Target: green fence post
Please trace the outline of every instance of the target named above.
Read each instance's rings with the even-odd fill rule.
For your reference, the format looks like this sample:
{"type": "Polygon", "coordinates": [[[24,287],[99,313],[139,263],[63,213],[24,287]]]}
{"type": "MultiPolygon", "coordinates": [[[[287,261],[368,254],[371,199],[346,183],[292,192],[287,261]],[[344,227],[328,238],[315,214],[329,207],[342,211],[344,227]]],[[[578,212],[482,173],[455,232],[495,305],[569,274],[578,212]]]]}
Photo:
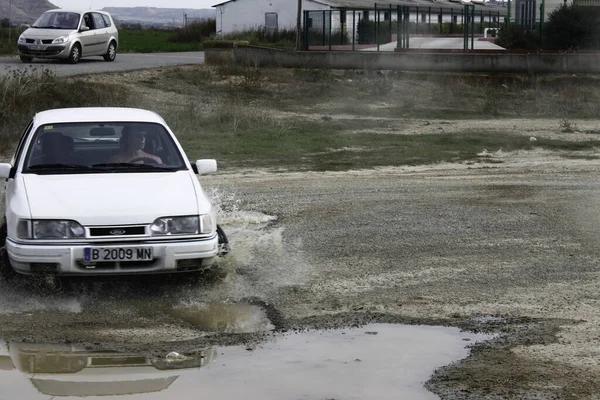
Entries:
{"type": "Polygon", "coordinates": [[[306,50],[309,50],[309,45],[310,47],[309,40],[309,31],[310,27],[308,26],[308,22],[309,18],[308,17],[309,13],[306,9],[304,12],[304,20],[303,24],[304,28],[304,46],[306,50]]]}
{"type": "Polygon", "coordinates": [[[353,21],[352,40],[352,48],[353,52],[355,50],[356,32],[356,10],[353,9],[353,21]]]}
{"type": "Polygon", "coordinates": [[[329,10],[329,51],[331,51],[332,41],[332,14],[333,10],[329,10]]]}
{"type": "Polygon", "coordinates": [[[471,49],[474,50],[474,42],[475,24],[475,6],[473,5],[471,5],[471,49]]]}

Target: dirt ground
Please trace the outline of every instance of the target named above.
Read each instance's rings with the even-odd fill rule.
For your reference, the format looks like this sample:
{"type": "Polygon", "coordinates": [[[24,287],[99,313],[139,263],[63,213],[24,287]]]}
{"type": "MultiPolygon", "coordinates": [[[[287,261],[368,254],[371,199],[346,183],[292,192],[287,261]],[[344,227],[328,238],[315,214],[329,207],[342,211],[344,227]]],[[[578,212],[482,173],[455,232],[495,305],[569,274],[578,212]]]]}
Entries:
{"type": "Polygon", "coordinates": [[[427,387],[444,398],[596,398],[600,390],[598,343],[600,339],[600,276],[597,259],[600,203],[597,160],[572,160],[541,152],[496,155],[504,163],[454,164],[331,173],[306,173],[230,172],[204,179],[204,186],[219,206],[223,225],[229,233],[234,249],[229,262],[235,271],[225,281],[215,284],[196,285],[119,282],[77,286],[77,290],[57,293],[2,286],[0,332],[6,340],[71,341],[138,349],[151,344],[156,351],[177,344],[183,346],[206,342],[221,344],[262,342],[270,334],[204,334],[172,309],[201,304],[246,302],[263,305],[277,331],[346,327],[371,322],[447,325],[500,334],[496,340],[475,346],[469,359],[436,371],[427,387]]]}
{"type": "MultiPolygon", "coordinates": [[[[600,161],[596,151],[554,152],[543,150],[508,152],[481,152],[481,161],[332,172],[308,172],[229,169],[201,181],[219,209],[220,222],[230,237],[233,250],[225,263],[231,273],[224,281],[199,283],[145,279],[74,282],[65,290],[50,290],[42,283],[0,283],[0,337],[6,341],[75,342],[114,349],[159,352],[205,345],[223,345],[243,343],[252,348],[282,332],[356,326],[376,322],[456,326],[470,331],[496,333],[496,339],[474,345],[469,358],[435,371],[426,387],[444,399],[600,399],[600,266],[598,262],[600,223],[600,161]],[[189,310],[206,306],[238,303],[251,304],[263,309],[275,331],[255,332],[251,329],[213,332],[189,318],[189,310]]],[[[415,120],[402,121],[408,133],[510,130],[535,138],[552,137],[560,131],[559,120],[415,120]]],[[[570,132],[560,139],[595,140],[600,120],[572,120],[570,132]]],[[[257,323],[251,317],[219,312],[217,326],[231,326],[231,321],[244,317],[247,324],[257,323]]]]}

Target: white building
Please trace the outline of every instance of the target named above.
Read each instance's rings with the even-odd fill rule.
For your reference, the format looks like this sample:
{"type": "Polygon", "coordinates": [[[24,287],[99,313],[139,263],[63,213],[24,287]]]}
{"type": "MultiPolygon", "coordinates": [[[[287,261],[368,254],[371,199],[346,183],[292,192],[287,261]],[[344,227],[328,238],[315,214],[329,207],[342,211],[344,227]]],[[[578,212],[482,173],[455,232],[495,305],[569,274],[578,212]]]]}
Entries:
{"type": "MultiPolygon", "coordinates": [[[[295,28],[297,20],[297,0],[230,0],[228,1],[214,5],[216,9],[216,30],[217,34],[226,34],[238,31],[261,27],[265,27],[269,29],[295,28]]],[[[329,10],[331,7],[323,2],[314,0],[302,0],[302,10],[329,10]]]]}
{"type": "MultiPolygon", "coordinates": [[[[297,15],[297,0],[230,0],[225,2],[214,5],[216,9],[216,28],[217,34],[226,34],[237,31],[241,31],[253,28],[264,27],[268,30],[285,28],[291,29],[296,27],[297,15]]],[[[379,14],[379,21],[396,20],[397,12],[397,6],[411,6],[410,20],[424,24],[443,22],[462,23],[460,14],[465,8],[461,0],[393,0],[385,3],[377,3],[379,14]]],[[[302,0],[302,10],[319,11],[324,11],[326,22],[321,18],[316,18],[320,21],[308,21],[312,25],[324,23],[328,30],[330,17],[327,11],[333,11],[331,18],[331,26],[334,31],[344,23],[348,32],[352,31],[352,19],[357,23],[359,18],[375,19],[377,14],[375,10],[376,2],[367,0],[302,0]],[[345,15],[341,17],[340,11],[345,15]]],[[[483,15],[484,19],[495,22],[506,15],[507,8],[499,3],[485,3],[481,0],[471,0],[470,4],[475,5],[477,23],[483,15]]],[[[304,16],[300,19],[303,24],[304,16]]]]}

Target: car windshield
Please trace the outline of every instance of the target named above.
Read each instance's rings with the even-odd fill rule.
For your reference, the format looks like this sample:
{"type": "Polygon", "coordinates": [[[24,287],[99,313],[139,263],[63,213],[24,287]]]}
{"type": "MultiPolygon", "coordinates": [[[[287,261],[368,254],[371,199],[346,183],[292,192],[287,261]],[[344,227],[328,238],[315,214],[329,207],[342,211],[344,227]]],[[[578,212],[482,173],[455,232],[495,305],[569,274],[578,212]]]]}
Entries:
{"type": "Polygon", "coordinates": [[[46,12],[39,17],[31,26],[34,28],[47,29],[64,29],[73,30],[78,28],[80,18],[80,14],[76,13],[68,12],[46,12]]]}
{"type": "Polygon", "coordinates": [[[23,169],[23,173],[50,174],[128,172],[165,172],[186,169],[182,156],[171,136],[164,126],[154,123],[114,122],[116,123],[68,123],[43,125],[36,131],[28,150],[23,169]]]}

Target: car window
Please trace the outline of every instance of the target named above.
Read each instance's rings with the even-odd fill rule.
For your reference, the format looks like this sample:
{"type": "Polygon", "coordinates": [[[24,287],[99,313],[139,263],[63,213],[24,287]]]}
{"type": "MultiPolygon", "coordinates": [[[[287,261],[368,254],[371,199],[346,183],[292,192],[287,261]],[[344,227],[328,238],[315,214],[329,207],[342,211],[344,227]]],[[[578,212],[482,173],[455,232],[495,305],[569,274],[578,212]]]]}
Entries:
{"type": "Polygon", "coordinates": [[[32,25],[33,28],[48,29],[64,29],[73,30],[77,29],[79,22],[80,14],[71,12],[46,12],[39,17],[32,25]]]}
{"type": "Polygon", "coordinates": [[[109,15],[101,14],[100,14],[104,20],[105,24],[106,27],[110,27],[112,25],[109,17],[107,16],[109,15]]]}
{"type": "Polygon", "coordinates": [[[106,28],[104,20],[101,15],[97,13],[93,13],[94,24],[97,30],[98,29],[106,28]]]}
{"type": "Polygon", "coordinates": [[[86,13],[85,15],[84,13],[83,26],[86,26],[91,30],[95,29],[94,21],[93,18],[92,13],[86,13]]]}
{"type": "MultiPolygon", "coordinates": [[[[171,135],[162,124],[150,123],[114,122],[116,123],[68,123],[44,125],[38,128],[28,149],[23,172],[38,172],[47,166],[66,165],[72,168],[72,173],[80,173],[86,169],[76,170],[76,166],[95,168],[94,173],[114,172],[113,167],[118,166],[128,171],[148,172],[153,167],[164,169],[187,169],[184,160],[171,135]],[[146,165],[150,168],[139,168],[146,165]]],[[[65,170],[60,173],[70,172],[65,170]]]]}

